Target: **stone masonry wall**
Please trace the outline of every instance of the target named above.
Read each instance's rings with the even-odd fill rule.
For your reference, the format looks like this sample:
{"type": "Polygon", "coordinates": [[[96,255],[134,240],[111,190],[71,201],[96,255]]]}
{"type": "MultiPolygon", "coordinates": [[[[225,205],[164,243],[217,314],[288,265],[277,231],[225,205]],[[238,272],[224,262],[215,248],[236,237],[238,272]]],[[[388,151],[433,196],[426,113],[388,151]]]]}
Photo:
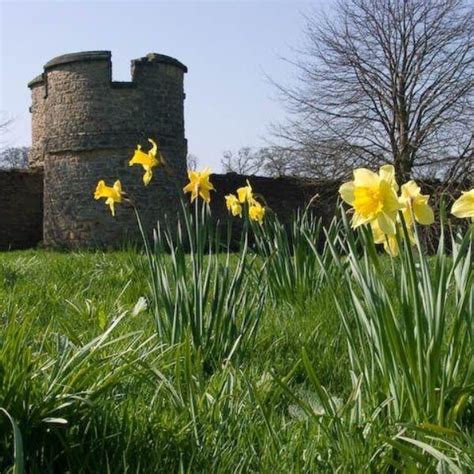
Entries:
{"type": "Polygon", "coordinates": [[[45,97],[45,90],[42,78],[42,76],[39,76],[29,83],[32,93],[32,104],[30,108],[30,111],[32,115],[32,146],[29,153],[29,161],[30,167],[41,167],[43,164],[44,144],[44,140],[46,133],[46,120],[45,97]]]}
{"type": "MultiPolygon", "coordinates": [[[[67,242],[80,242],[82,246],[91,248],[108,246],[116,247],[137,239],[135,217],[130,206],[123,204],[116,206],[116,218],[111,216],[103,201],[95,201],[92,196],[95,185],[94,175],[103,175],[107,180],[120,179],[131,198],[135,198],[143,220],[153,225],[164,215],[173,216],[176,211],[176,205],[184,183],[175,182],[161,169],[157,171],[145,193],[141,184],[141,170],[127,167],[123,160],[124,151],[115,153],[105,150],[88,152],[79,158],[73,154],[55,158],[55,167],[45,166],[48,182],[55,184],[44,191],[44,200],[50,208],[59,210],[49,215],[52,224],[45,229],[55,235],[45,235],[46,240],[59,241],[66,236],[67,242]],[[60,178],[71,173],[70,166],[76,177],[70,182],[60,178]],[[155,186],[162,194],[160,200],[155,199],[155,186]]],[[[211,181],[216,189],[212,194],[211,206],[213,217],[221,222],[230,218],[236,231],[243,222],[230,216],[225,206],[224,195],[235,192],[238,187],[245,186],[248,178],[257,196],[284,222],[288,222],[295,211],[306,206],[316,194],[311,206],[312,212],[323,219],[327,226],[334,215],[340,181],[322,181],[286,177],[278,178],[239,175],[234,173],[211,175],[211,181]]],[[[43,175],[41,169],[32,170],[0,171],[0,249],[35,247],[42,239],[43,215],[43,175]]],[[[436,190],[440,190],[442,182],[422,182],[423,191],[433,195],[432,200],[436,201],[436,190]]],[[[456,199],[460,189],[468,189],[472,183],[466,182],[455,186],[450,190],[442,189],[456,199]]],[[[436,226],[422,230],[424,235],[431,230],[437,234],[436,226]]]]}
{"type": "MultiPolygon", "coordinates": [[[[45,182],[54,183],[44,190],[44,200],[48,207],[57,211],[49,214],[50,225],[44,230],[53,234],[45,235],[45,240],[58,242],[65,237],[67,243],[80,242],[82,247],[116,247],[137,238],[135,217],[130,206],[125,204],[116,206],[116,218],[111,216],[103,201],[95,201],[92,196],[96,182],[94,177],[101,174],[108,182],[118,178],[131,197],[135,198],[143,220],[154,225],[159,218],[176,212],[178,193],[182,195],[183,182],[175,182],[161,169],[156,172],[146,192],[142,195],[141,170],[127,167],[123,159],[126,150],[113,153],[109,150],[89,151],[79,157],[73,154],[55,158],[55,167],[45,166],[45,182]],[[68,182],[60,177],[70,175],[72,168],[75,178],[68,182]],[[155,199],[155,186],[163,194],[159,201],[155,199]]],[[[211,180],[216,190],[212,195],[211,205],[213,216],[221,221],[229,218],[224,199],[225,194],[233,193],[249,180],[256,194],[262,196],[263,201],[284,221],[288,221],[297,207],[303,207],[318,193],[311,209],[327,223],[332,219],[339,182],[322,182],[292,178],[273,178],[228,174],[212,174],[211,180]]],[[[43,217],[43,174],[41,169],[26,170],[0,172],[0,198],[3,204],[0,208],[0,249],[35,247],[42,239],[43,217]]],[[[240,221],[232,219],[237,229],[240,221]]]]}
{"type": "Polygon", "coordinates": [[[32,171],[18,170],[0,170],[0,250],[29,248],[37,245],[42,239],[43,205],[43,176],[41,170],[32,171]]]}
{"type": "MultiPolygon", "coordinates": [[[[47,154],[44,169],[44,180],[45,184],[44,197],[45,208],[49,212],[45,214],[44,231],[44,241],[60,247],[82,247],[95,248],[120,246],[129,241],[135,241],[140,239],[133,209],[128,203],[117,204],[115,219],[111,214],[103,199],[94,200],[93,195],[98,179],[103,179],[111,186],[116,179],[120,179],[122,186],[128,197],[136,203],[140,210],[141,218],[149,231],[165,213],[175,213],[179,205],[177,187],[164,170],[155,168],[151,183],[145,188],[142,181],[143,171],[141,167],[129,167],[130,149],[110,150],[85,151],[80,153],[67,153],[51,156],[47,154]]],[[[183,150],[176,150],[169,146],[163,146],[163,152],[180,154],[183,150]]]]}
{"type": "Polygon", "coordinates": [[[274,178],[255,176],[245,176],[234,173],[216,174],[210,176],[216,190],[212,195],[211,207],[214,216],[219,219],[225,219],[228,214],[225,204],[224,196],[230,193],[235,194],[237,188],[246,185],[246,180],[250,182],[254,192],[266,206],[276,213],[283,222],[288,222],[298,208],[303,208],[314,198],[311,204],[312,212],[322,217],[324,224],[328,224],[334,215],[340,181],[306,179],[289,177],[274,178]]]}
{"type": "Polygon", "coordinates": [[[116,179],[121,179],[123,186],[143,208],[143,224],[150,229],[165,208],[170,213],[177,205],[175,181],[180,187],[185,180],[187,147],[184,131],[184,99],[183,78],[187,68],[174,58],[153,53],[132,62],[132,82],[112,82],[111,54],[106,50],[63,55],[45,64],[44,73],[29,84],[32,91],[33,146],[30,158],[32,163],[44,167],[44,245],[70,248],[112,246],[128,238],[139,238],[132,209],[121,206],[117,213],[118,226],[111,230],[111,218],[103,202],[93,202],[92,195],[98,181],[104,179],[111,186],[116,179]],[[128,164],[138,143],[145,151],[149,149],[148,137],[156,140],[167,161],[170,176],[162,170],[154,171],[154,178],[146,190],[142,183],[143,169],[139,166],[129,169],[128,164]]]}

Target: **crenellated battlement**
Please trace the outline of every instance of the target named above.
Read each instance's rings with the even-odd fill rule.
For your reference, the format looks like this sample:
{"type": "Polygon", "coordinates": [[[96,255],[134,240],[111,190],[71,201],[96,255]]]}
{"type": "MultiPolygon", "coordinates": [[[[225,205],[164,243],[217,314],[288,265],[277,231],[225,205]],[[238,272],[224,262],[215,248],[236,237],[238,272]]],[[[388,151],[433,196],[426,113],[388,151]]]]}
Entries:
{"type": "Polygon", "coordinates": [[[58,56],[45,63],[43,72],[28,83],[28,87],[32,89],[36,87],[45,87],[46,96],[47,93],[48,72],[61,66],[80,63],[84,73],[89,69],[95,80],[108,82],[112,88],[116,88],[139,87],[142,80],[146,80],[149,75],[144,71],[149,71],[153,74],[161,74],[167,69],[168,73],[177,69],[183,73],[188,71],[186,66],[176,59],[166,55],[155,53],[151,53],[141,58],[135,59],[131,61],[131,81],[112,81],[112,55],[110,51],[90,51],[86,52],[71,53],[58,56]],[[105,68],[96,67],[98,62],[105,64],[105,68]]]}
{"type": "Polygon", "coordinates": [[[184,138],[184,125],[183,104],[184,98],[183,77],[187,67],[173,57],[154,53],[131,61],[131,81],[112,81],[112,63],[110,51],[91,51],[61,55],[45,63],[43,73],[32,80],[28,85],[32,92],[33,148],[31,154],[32,165],[41,166],[44,153],[55,153],[64,150],[87,150],[123,146],[149,135],[168,140],[184,138]]]}

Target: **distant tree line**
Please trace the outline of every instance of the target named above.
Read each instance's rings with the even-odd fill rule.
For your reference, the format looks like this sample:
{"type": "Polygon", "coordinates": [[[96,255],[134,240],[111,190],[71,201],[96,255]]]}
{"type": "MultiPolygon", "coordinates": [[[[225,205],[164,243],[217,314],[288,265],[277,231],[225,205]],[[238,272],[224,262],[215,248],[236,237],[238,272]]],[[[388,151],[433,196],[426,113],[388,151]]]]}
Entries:
{"type": "Polygon", "coordinates": [[[28,167],[28,157],[29,147],[10,147],[0,151],[0,168],[7,169],[20,169],[28,167]]]}
{"type": "Polygon", "coordinates": [[[29,147],[8,147],[6,138],[11,126],[13,122],[12,118],[7,118],[4,113],[0,113],[0,169],[25,168],[28,166],[28,157],[29,147]]]}

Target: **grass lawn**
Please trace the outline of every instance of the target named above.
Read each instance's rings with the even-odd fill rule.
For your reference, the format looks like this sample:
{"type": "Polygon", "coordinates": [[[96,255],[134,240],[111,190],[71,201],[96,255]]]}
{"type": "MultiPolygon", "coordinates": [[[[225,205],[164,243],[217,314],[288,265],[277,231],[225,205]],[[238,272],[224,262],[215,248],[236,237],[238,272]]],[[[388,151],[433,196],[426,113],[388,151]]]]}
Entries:
{"type": "MultiPolygon", "coordinates": [[[[22,434],[24,456],[31,472],[332,472],[359,472],[369,467],[374,472],[396,469],[398,454],[384,440],[398,432],[401,427],[385,421],[382,408],[366,425],[340,427],[332,423],[318,424],[318,417],[326,415],[306,365],[302,361],[302,347],[318,380],[337,405],[345,403],[353,394],[354,388],[344,330],[331,293],[326,288],[293,304],[266,302],[259,329],[253,342],[236,361],[224,362],[219,370],[207,371],[200,353],[187,341],[170,347],[157,341],[152,311],[144,307],[143,301],[149,294],[144,257],[132,251],[105,253],[64,253],[36,250],[0,254],[0,406],[8,411],[22,434]]],[[[12,423],[0,414],[0,472],[13,464],[12,423]]],[[[253,290],[263,292],[256,277],[253,290]]],[[[341,299],[347,290],[341,285],[341,299]]]]}

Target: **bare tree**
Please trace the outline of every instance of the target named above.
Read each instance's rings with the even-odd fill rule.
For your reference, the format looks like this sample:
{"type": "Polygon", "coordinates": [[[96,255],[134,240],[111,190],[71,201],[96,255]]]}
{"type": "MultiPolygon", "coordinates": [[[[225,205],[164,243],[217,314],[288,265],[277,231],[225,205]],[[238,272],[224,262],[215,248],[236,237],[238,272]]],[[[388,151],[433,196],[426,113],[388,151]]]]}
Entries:
{"type": "Polygon", "coordinates": [[[305,169],[305,165],[309,163],[299,154],[295,154],[294,150],[290,148],[271,146],[260,148],[257,152],[260,165],[260,174],[271,177],[292,176],[303,176],[312,175],[305,169]]]}
{"type": "Polygon", "coordinates": [[[272,147],[263,147],[259,148],[243,147],[236,152],[228,151],[224,152],[223,158],[221,162],[224,172],[231,172],[246,175],[257,175],[273,177],[278,177],[290,175],[295,176],[306,176],[310,173],[303,167],[308,163],[300,155],[296,155],[292,149],[287,149],[281,146],[276,146],[272,147]]]}
{"type": "Polygon", "coordinates": [[[434,172],[439,176],[455,179],[473,171],[474,75],[473,41],[474,19],[472,6],[461,0],[339,0],[333,16],[307,16],[306,35],[307,43],[293,62],[297,69],[300,80],[295,88],[276,84],[286,102],[291,117],[288,124],[274,128],[277,136],[284,139],[285,147],[294,149],[316,176],[341,176],[356,165],[374,167],[387,162],[393,163],[399,180],[434,172]]]}
{"type": "Polygon", "coordinates": [[[13,169],[11,168],[19,169],[28,168],[28,157],[29,147],[10,147],[0,151],[0,168],[13,169]]]}
{"type": "Polygon", "coordinates": [[[262,163],[258,154],[250,147],[242,147],[237,152],[225,151],[221,160],[221,164],[225,173],[232,172],[245,175],[249,175],[258,174],[261,170],[262,163]]]}
{"type": "Polygon", "coordinates": [[[0,120],[0,151],[3,151],[5,149],[7,141],[6,136],[9,131],[13,121],[11,118],[7,118],[3,113],[1,113],[0,120]]]}

